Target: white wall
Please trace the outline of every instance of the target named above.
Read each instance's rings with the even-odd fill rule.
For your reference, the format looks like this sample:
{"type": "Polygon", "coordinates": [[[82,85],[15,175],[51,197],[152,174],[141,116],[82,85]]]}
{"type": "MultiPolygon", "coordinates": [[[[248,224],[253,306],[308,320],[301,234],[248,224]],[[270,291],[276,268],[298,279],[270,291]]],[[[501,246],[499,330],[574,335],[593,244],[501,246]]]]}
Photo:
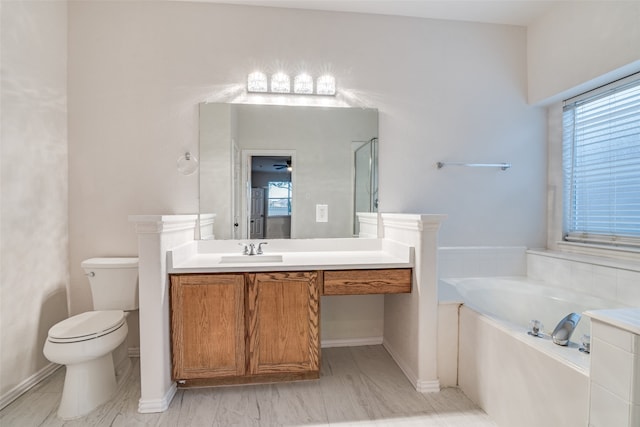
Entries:
{"type": "Polygon", "coordinates": [[[545,15],[528,27],[528,99],[532,103],[555,101],[575,95],[631,73],[640,70],[640,1],[566,1],[558,3],[545,15]],[[601,77],[612,72],[611,76],[601,77]]]}
{"type": "Polygon", "coordinates": [[[174,163],[185,150],[196,152],[198,141],[198,103],[202,101],[252,101],[244,93],[246,75],[259,67],[270,73],[281,67],[292,73],[303,67],[313,74],[328,70],[336,76],[339,93],[334,102],[339,105],[375,107],[380,110],[380,211],[442,213],[449,215],[441,230],[442,245],[514,245],[541,247],[545,240],[545,158],[544,111],[526,105],[526,29],[518,27],[369,15],[258,8],[179,2],[92,2],[72,2],[69,6],[69,102],[71,285],[72,312],[83,311],[91,302],[79,265],[83,257],[134,253],[136,249],[135,233],[127,221],[128,214],[186,213],[198,211],[198,176],[181,176],[174,163]],[[435,163],[439,161],[512,162],[510,171],[451,168],[436,170],[435,163]]]}
{"type": "Polygon", "coordinates": [[[2,78],[1,83],[1,134],[0,259],[0,397],[5,397],[48,366],[42,351],[49,327],[67,316],[68,251],[67,126],[67,2],[22,2],[4,2],[0,5],[2,78]]]}

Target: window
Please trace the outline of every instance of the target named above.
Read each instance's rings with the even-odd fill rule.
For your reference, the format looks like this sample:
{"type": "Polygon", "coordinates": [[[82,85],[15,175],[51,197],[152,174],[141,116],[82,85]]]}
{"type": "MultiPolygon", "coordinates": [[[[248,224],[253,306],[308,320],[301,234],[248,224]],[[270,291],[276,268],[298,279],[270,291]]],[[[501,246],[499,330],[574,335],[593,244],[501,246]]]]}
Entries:
{"type": "Polygon", "coordinates": [[[291,182],[274,181],[268,183],[267,216],[291,216],[291,195],[292,189],[291,182]]]}
{"type": "Polygon", "coordinates": [[[563,160],[564,182],[564,239],[568,241],[628,246],[640,246],[640,74],[635,74],[612,84],[566,101],[563,110],[563,160]]]}

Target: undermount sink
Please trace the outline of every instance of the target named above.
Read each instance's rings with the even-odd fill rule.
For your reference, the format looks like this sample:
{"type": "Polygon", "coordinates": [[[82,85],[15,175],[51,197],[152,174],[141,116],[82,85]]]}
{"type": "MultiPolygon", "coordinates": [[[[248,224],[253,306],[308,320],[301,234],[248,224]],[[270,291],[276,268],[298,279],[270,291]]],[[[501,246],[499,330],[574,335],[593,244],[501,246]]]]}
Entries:
{"type": "Polygon", "coordinates": [[[283,258],[281,254],[266,255],[225,255],[221,256],[220,263],[259,263],[278,262],[282,262],[283,258]]]}

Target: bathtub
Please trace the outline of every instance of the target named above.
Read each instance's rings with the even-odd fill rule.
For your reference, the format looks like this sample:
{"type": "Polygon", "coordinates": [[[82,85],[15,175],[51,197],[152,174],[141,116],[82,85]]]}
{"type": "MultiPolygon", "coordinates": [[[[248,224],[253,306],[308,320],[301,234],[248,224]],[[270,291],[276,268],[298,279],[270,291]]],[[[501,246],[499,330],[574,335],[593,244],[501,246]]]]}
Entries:
{"type": "Polygon", "coordinates": [[[569,313],[604,308],[617,308],[620,304],[556,287],[551,287],[524,277],[493,278],[470,278],[441,280],[439,288],[440,299],[458,299],[463,303],[458,317],[458,384],[465,394],[477,403],[501,426],[586,426],[588,422],[588,395],[589,355],[578,350],[582,335],[590,333],[589,317],[583,316],[567,347],[553,344],[549,335],[560,320],[569,313]],[[527,334],[529,322],[534,318],[544,323],[544,337],[534,337],[527,334]]]}

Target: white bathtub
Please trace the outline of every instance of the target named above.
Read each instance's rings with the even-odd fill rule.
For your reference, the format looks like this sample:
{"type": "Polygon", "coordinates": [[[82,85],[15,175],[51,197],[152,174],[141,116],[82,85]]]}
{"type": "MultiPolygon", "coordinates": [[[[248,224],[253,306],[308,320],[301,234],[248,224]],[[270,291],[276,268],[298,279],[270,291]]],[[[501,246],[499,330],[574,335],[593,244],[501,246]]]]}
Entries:
{"type": "Polygon", "coordinates": [[[464,303],[459,316],[458,384],[465,393],[478,404],[501,426],[586,426],[588,417],[588,393],[589,355],[578,350],[581,336],[590,332],[589,319],[583,315],[568,347],[554,345],[549,336],[560,319],[572,312],[581,313],[586,310],[618,307],[615,303],[543,284],[523,277],[478,278],[447,279],[440,282],[440,295],[450,299],[457,297],[451,294],[452,286],[464,303]],[[528,324],[534,318],[544,323],[544,338],[527,335],[528,324]]]}

